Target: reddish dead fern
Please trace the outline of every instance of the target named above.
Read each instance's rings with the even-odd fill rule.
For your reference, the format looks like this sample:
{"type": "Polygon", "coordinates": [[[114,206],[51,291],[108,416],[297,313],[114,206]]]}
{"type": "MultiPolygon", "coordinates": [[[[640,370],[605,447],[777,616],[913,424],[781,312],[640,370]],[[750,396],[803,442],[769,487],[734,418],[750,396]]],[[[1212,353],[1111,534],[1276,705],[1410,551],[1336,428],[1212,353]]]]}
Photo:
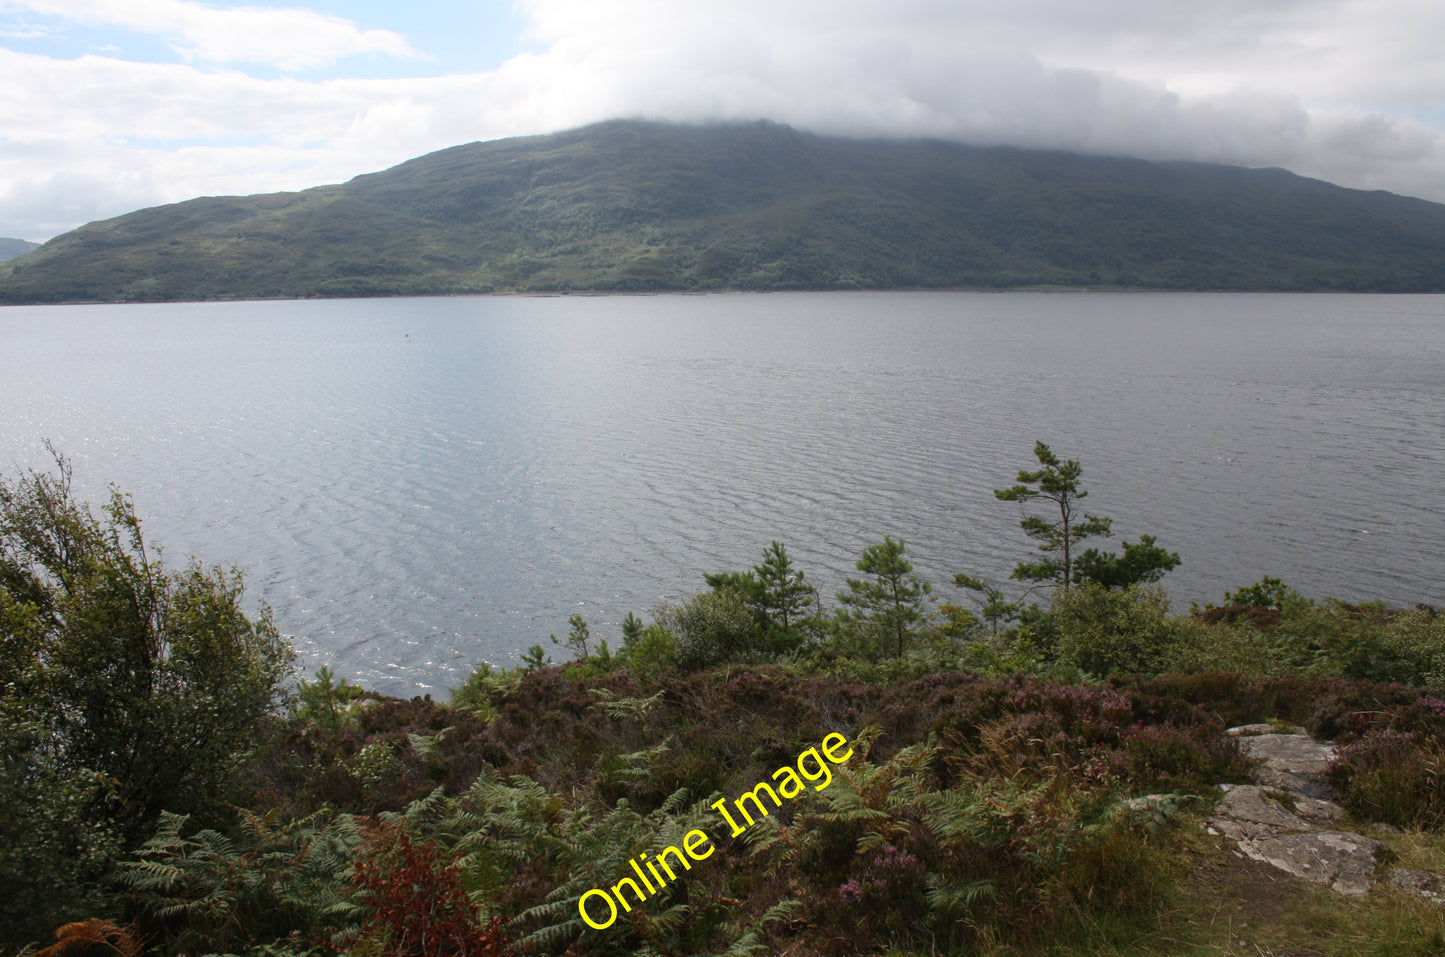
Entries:
{"type": "Polygon", "coordinates": [[[140,957],[143,947],[134,935],[135,927],[119,927],[109,920],[93,918],[66,924],[55,930],[56,943],[37,952],[34,957],[97,957],[101,955],[119,955],[123,957],[140,957]]]}
{"type": "Polygon", "coordinates": [[[358,932],[342,949],[348,952],[354,944],[365,942],[389,957],[515,957],[516,952],[502,933],[499,918],[483,925],[455,869],[438,846],[431,841],[415,842],[397,825],[381,825],[368,840],[368,849],[356,866],[353,881],[373,913],[358,932]]]}

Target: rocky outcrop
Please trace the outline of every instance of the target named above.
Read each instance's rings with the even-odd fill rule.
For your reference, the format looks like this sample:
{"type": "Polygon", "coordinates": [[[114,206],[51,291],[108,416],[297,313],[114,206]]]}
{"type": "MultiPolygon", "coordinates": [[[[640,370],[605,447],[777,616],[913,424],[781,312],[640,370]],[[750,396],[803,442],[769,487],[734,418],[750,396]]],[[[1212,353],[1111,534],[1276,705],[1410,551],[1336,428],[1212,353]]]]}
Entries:
{"type": "Polygon", "coordinates": [[[1323,828],[1340,816],[1340,808],[1331,802],[1305,796],[1291,798],[1288,792],[1254,785],[1231,786],[1208,823],[1210,831],[1233,841],[1244,855],[1299,877],[1328,886],[1344,895],[1363,896],[1373,887],[1377,856],[1382,842],[1350,832],[1323,828]]]}
{"type": "MultiPolygon", "coordinates": [[[[1209,831],[1234,843],[1242,854],[1300,878],[1325,885],[1342,894],[1362,897],[1374,887],[1383,842],[1337,826],[1342,814],[1324,775],[1335,750],[1332,744],[1314,740],[1301,729],[1280,729],[1270,725],[1250,725],[1231,729],[1228,733],[1240,738],[1241,749],[1261,762],[1252,785],[1222,785],[1225,794],[1206,825],[1209,831]]],[[[1385,877],[1391,887],[1445,905],[1445,876],[1422,871],[1394,869],[1385,877]]]]}
{"type": "Polygon", "coordinates": [[[1403,868],[1391,870],[1387,879],[1392,886],[1406,893],[1445,906],[1445,876],[1427,871],[1403,868]]]}
{"type": "Polygon", "coordinates": [[[1240,737],[1241,748],[1246,754],[1263,762],[1256,774],[1258,783],[1290,793],[1322,798],[1332,796],[1324,775],[1336,749],[1329,743],[1317,741],[1301,730],[1283,734],[1270,725],[1250,725],[1230,732],[1240,737]]]}

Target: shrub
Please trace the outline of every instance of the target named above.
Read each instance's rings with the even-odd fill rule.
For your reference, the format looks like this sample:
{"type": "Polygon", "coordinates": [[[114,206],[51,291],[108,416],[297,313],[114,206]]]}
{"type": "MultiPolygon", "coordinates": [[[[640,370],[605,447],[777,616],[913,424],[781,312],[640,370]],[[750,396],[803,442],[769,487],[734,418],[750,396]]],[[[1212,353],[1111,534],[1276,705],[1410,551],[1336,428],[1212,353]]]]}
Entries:
{"type": "Polygon", "coordinates": [[[1109,589],[1095,583],[1087,582],[1056,593],[1050,609],[1058,634],[1056,653],[1059,662],[1089,675],[1104,677],[1113,674],[1155,674],[1171,669],[1174,637],[1168,617],[1168,601],[1161,589],[1149,586],[1132,586],[1123,590],[1109,589]]]}
{"type": "Polygon", "coordinates": [[[144,839],[163,809],[214,812],[241,755],[253,748],[267,717],[280,707],[292,654],[265,612],[254,622],[241,612],[241,573],[192,565],[169,573],[145,542],[131,501],[114,490],[100,518],[73,496],[70,466],[56,453],[57,474],[28,473],[15,482],[0,480],[0,724],[0,765],[9,779],[0,795],[0,831],[23,856],[0,855],[0,923],[8,934],[28,934],[80,903],[70,890],[86,882],[114,837],[132,847],[144,839]],[[56,892],[28,911],[37,872],[54,876],[56,892]]]}
{"type": "MultiPolygon", "coordinates": [[[[758,824],[752,866],[789,877],[789,886],[800,895],[808,925],[818,931],[792,948],[807,953],[875,953],[881,942],[912,943],[921,952],[974,952],[984,942],[1048,939],[1073,912],[1097,915],[1147,902],[1148,889],[1159,886],[1149,830],[1117,801],[1112,778],[1062,777],[1031,784],[992,775],[945,785],[939,773],[947,759],[946,751],[931,743],[904,748],[883,764],[856,760],[837,770],[831,787],[800,802],[793,825],[772,817],[758,824]],[[844,943],[833,929],[844,926],[854,930],[844,943]]],[[[867,732],[853,746],[861,751],[874,739],[867,732]]]]}
{"type": "Polygon", "coordinates": [[[362,688],[349,684],[344,676],[338,680],[328,667],[324,666],[316,672],[314,682],[301,681],[298,686],[296,717],[303,722],[314,723],[333,729],[339,729],[347,712],[348,705],[363,694],[362,688]]]}
{"type": "Polygon", "coordinates": [[[741,593],[725,588],[696,594],[684,600],[681,605],[664,607],[656,613],[657,624],[675,636],[676,645],[675,662],[682,671],[695,671],[727,663],[742,663],[763,660],[770,654],[767,637],[741,593]]]}
{"type": "Polygon", "coordinates": [[[1278,578],[1267,576],[1251,586],[1242,587],[1225,595],[1225,602],[1231,606],[1259,609],[1276,609],[1280,618],[1294,617],[1306,611],[1314,605],[1308,598],[1278,578]]]}
{"type": "Polygon", "coordinates": [[[1341,795],[1342,804],[1351,812],[1367,819],[1402,827],[1445,828],[1445,742],[1441,738],[1377,727],[1339,751],[1329,770],[1329,777],[1341,795]]]}
{"type": "Polygon", "coordinates": [[[324,807],[362,815],[398,810],[442,785],[450,794],[465,791],[485,764],[506,765],[511,757],[487,730],[487,722],[471,709],[446,708],[424,698],[408,700],[372,697],[363,702],[367,707],[353,708],[338,728],[299,720],[258,754],[239,783],[251,792],[242,802],[257,810],[275,809],[292,816],[304,816],[324,807]]]}
{"type": "Polygon", "coordinates": [[[318,816],[281,826],[271,819],[242,812],[235,834],[228,835],[209,829],[186,835],[187,816],[164,814],[156,834],[119,869],[126,907],[138,915],[146,933],[164,943],[169,952],[226,952],[234,948],[285,940],[296,934],[315,941],[341,929],[354,912],[345,879],[362,838],[356,820],[343,815],[324,823],[318,816]]]}
{"type": "MultiPolygon", "coordinates": [[[[1380,641],[1383,651],[1397,668],[1376,679],[1393,681],[1445,690],[1445,617],[1428,608],[1418,608],[1409,612],[1391,615],[1384,625],[1380,641]]],[[[1361,673],[1358,677],[1374,677],[1361,673]]]]}
{"type": "Polygon", "coordinates": [[[1248,781],[1251,763],[1240,750],[1237,739],[1225,735],[1222,723],[1215,721],[1186,727],[1138,725],[1125,731],[1121,742],[1123,757],[1118,763],[1120,773],[1128,778],[1131,790],[1139,792],[1182,791],[1203,792],[1222,782],[1248,781]]]}
{"type": "Polygon", "coordinates": [[[662,625],[655,624],[637,630],[635,637],[627,636],[622,650],[618,656],[619,664],[641,680],[653,680],[676,663],[678,652],[678,643],[673,633],[662,625]]]}

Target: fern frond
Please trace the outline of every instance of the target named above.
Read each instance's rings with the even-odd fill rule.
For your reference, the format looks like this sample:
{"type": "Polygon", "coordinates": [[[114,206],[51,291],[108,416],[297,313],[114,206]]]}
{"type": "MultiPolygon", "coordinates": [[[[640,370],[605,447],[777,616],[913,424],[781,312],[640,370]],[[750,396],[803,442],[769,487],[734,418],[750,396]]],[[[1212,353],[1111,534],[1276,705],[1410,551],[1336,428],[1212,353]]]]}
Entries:
{"type": "Polygon", "coordinates": [[[981,880],[958,884],[947,884],[939,874],[929,874],[928,879],[929,888],[924,897],[931,911],[951,922],[966,921],[971,910],[978,905],[995,897],[996,889],[991,881],[981,880]]]}
{"type": "Polygon", "coordinates": [[[608,688],[593,688],[593,692],[598,695],[599,700],[590,705],[590,709],[598,711],[613,719],[642,719],[662,699],[666,692],[660,691],[646,698],[636,697],[616,698],[608,688]]]}
{"type": "Polygon", "coordinates": [[[417,757],[424,761],[431,761],[437,754],[439,741],[441,734],[431,736],[408,732],[407,737],[410,746],[417,757]]]}
{"type": "Polygon", "coordinates": [[[564,922],[545,925],[518,942],[523,949],[540,949],[553,952],[559,951],[577,939],[588,928],[579,916],[564,922]]]}

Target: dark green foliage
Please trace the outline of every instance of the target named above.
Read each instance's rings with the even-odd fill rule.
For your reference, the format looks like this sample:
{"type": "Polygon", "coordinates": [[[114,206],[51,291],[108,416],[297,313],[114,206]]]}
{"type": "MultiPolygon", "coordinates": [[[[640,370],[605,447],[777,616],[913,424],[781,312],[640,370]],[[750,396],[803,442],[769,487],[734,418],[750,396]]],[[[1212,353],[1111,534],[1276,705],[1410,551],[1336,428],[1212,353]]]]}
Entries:
{"type": "Polygon", "coordinates": [[[1003,590],[981,578],[959,573],[954,576],[954,586],[977,592],[982,595],[983,600],[980,604],[979,615],[989,625],[990,637],[998,638],[1002,626],[1018,618],[1023,608],[1022,603],[1010,601],[1003,590]]]}
{"type": "Polygon", "coordinates": [[[794,567],[781,541],[773,541],[764,551],[763,561],[753,569],[753,574],[760,586],[759,604],[770,625],[781,634],[789,635],[800,626],[815,601],[816,590],[806,582],[804,573],[794,567]]]}
{"type": "Polygon", "coordinates": [[[817,598],[816,589],[806,581],[805,574],[794,566],[782,543],[774,540],[764,551],[763,561],[746,572],[729,572],[704,575],[706,583],[716,591],[732,591],[741,597],[757,618],[757,626],[767,650],[776,655],[796,651],[820,625],[809,613],[817,598]]]}
{"type": "Polygon", "coordinates": [[[1175,618],[1171,622],[1180,639],[1174,670],[1209,670],[1232,666],[1256,674],[1331,676],[1439,687],[1445,686],[1445,619],[1429,608],[1405,611],[1350,604],[1331,600],[1317,603],[1286,597],[1287,616],[1269,608],[1270,618],[1244,614],[1252,606],[1231,606],[1221,609],[1206,609],[1190,621],[1175,618]]]}
{"type": "Polygon", "coordinates": [[[1029,538],[1036,540],[1045,557],[1039,561],[1018,563],[1010,576],[1016,580],[1057,583],[1067,589],[1076,577],[1077,546],[1089,537],[1111,535],[1111,520],[1083,513],[1079,502],[1089,494],[1080,487],[1081,465],[1075,460],[1061,461],[1044,442],[1037,441],[1034,452],[1041,468],[1035,471],[1019,470],[1016,485],[994,492],[998,500],[1027,503],[1040,498],[1052,504],[1058,514],[1056,518],[1028,514],[1020,520],[1020,526],[1029,538]]]}
{"type": "Polygon", "coordinates": [[[523,669],[527,671],[535,671],[547,667],[551,664],[550,656],[546,655],[544,650],[540,644],[534,644],[528,648],[525,654],[521,658],[523,669]]]}
{"type": "Polygon", "coordinates": [[[941,141],[832,140],[769,123],[701,127],[614,120],[575,131],[455,146],[349,182],[295,193],[193,199],[83,226],[0,268],[0,302],[447,294],[515,291],[1020,287],[1426,291],[1445,290],[1445,206],[1387,194],[1343,189],[1283,172],[969,146],[941,141]]]}
{"type": "Polygon", "coordinates": [[[890,655],[899,659],[904,657],[908,641],[928,619],[926,601],[932,590],[929,583],[912,574],[913,565],[905,558],[905,541],[885,537],[884,542],[866,548],[856,566],[858,570],[870,575],[871,579],[846,579],[848,591],[839,593],[838,626],[848,644],[857,646],[862,653],[874,659],[890,655]]]}
{"type": "Polygon", "coordinates": [[[1047,516],[1025,514],[1019,525],[1045,555],[1041,561],[1018,563],[1010,576],[1017,580],[1061,585],[1066,592],[1074,582],[1093,582],[1109,589],[1156,581],[1180,563],[1179,556],[1157,546],[1154,536],[1144,535],[1138,544],[1123,543],[1123,555],[1091,549],[1080,553],[1078,547],[1089,538],[1111,535],[1112,520],[1082,512],[1081,502],[1089,493],[1080,486],[1082,468],[1076,460],[1061,461],[1045,442],[1037,441],[1034,451],[1041,468],[1035,471],[1019,470],[1016,485],[993,492],[998,500],[1025,503],[1040,499],[1053,504],[1047,516]]]}
{"type": "Polygon", "coordinates": [[[1292,587],[1277,578],[1266,576],[1253,585],[1240,588],[1225,595],[1226,604],[1258,608],[1275,608],[1283,613],[1287,611],[1294,613],[1303,611],[1312,606],[1312,602],[1292,587]]]}
{"type": "Polygon", "coordinates": [[[120,878],[129,908],[135,911],[147,936],[164,945],[165,953],[224,952],[254,944],[279,943],[295,935],[315,943],[345,929],[360,911],[347,882],[363,836],[357,821],[343,815],[327,822],[318,815],[284,825],[243,811],[233,836],[209,829],[186,835],[187,816],[165,814],[157,833],[121,865],[120,878]]]}
{"type": "Polygon", "coordinates": [[[754,662],[768,658],[772,652],[767,634],[749,605],[745,594],[733,588],[726,587],[691,596],[678,605],[659,609],[656,622],[676,637],[675,663],[681,671],[695,671],[730,662],[754,662]]]}
{"type": "MultiPolygon", "coordinates": [[[[577,659],[585,662],[589,657],[588,643],[590,639],[590,629],[584,618],[578,614],[574,614],[569,617],[569,632],[564,645],[574,653],[577,659]]],[[[561,643],[554,634],[549,637],[553,644],[561,643]]]]}
{"type": "Polygon", "coordinates": [[[106,783],[98,774],[57,767],[46,747],[59,723],[53,716],[34,716],[18,695],[0,701],[0,861],[0,946],[10,953],[29,942],[46,940],[61,923],[108,910],[111,901],[103,880],[123,847],[117,827],[93,811],[107,793],[106,783]]]}
{"type": "Polygon", "coordinates": [[[1055,661],[1081,673],[1103,678],[1115,674],[1157,674],[1170,670],[1176,652],[1174,631],[1168,616],[1168,602],[1162,591],[1153,588],[1134,586],[1121,590],[1108,588],[1092,582],[1084,582],[1067,591],[1059,591],[1054,595],[1049,611],[1059,635],[1055,650],[1055,661]]]}
{"type": "Polygon", "coordinates": [[[478,686],[465,707],[446,708],[426,699],[401,700],[372,697],[339,724],[299,722],[265,749],[241,781],[253,794],[247,805],[259,811],[304,816],[323,806],[346,812],[369,815],[398,810],[428,794],[440,784],[455,793],[465,789],[485,766],[507,764],[509,753],[488,731],[487,720],[476,712],[492,709],[492,693],[478,686]]]}
{"type": "Polygon", "coordinates": [[[1079,556],[1076,566],[1077,579],[1081,582],[1093,582],[1108,588],[1124,588],[1135,584],[1156,582],[1181,562],[1178,554],[1169,552],[1157,545],[1153,535],[1142,535],[1138,543],[1121,542],[1122,555],[1089,549],[1079,556]]]}
{"type": "Polygon", "coordinates": [[[348,683],[345,678],[337,679],[327,666],[322,666],[317,672],[313,682],[301,681],[298,686],[298,705],[297,716],[300,720],[319,723],[333,729],[340,728],[348,705],[362,694],[362,689],[348,683]]]}
{"type": "Polygon", "coordinates": [[[0,481],[0,720],[0,776],[7,778],[0,809],[6,852],[0,852],[0,926],[31,936],[56,914],[73,913],[88,894],[70,895],[119,842],[133,846],[143,840],[164,809],[215,813],[240,757],[253,748],[268,716],[280,709],[291,652],[265,613],[254,623],[241,612],[241,574],[192,564],[180,572],[168,572],[145,544],[131,501],[114,491],[100,518],[73,497],[69,464],[57,454],[55,474],[28,473],[15,482],[0,481]],[[44,901],[35,901],[36,874],[47,874],[53,891],[44,901]],[[12,912],[29,900],[33,910],[12,912]]]}
{"type": "Polygon", "coordinates": [[[634,637],[624,639],[625,643],[617,658],[618,664],[641,678],[648,679],[656,677],[668,668],[675,665],[677,657],[677,639],[665,626],[656,624],[636,629],[634,637]]]}

